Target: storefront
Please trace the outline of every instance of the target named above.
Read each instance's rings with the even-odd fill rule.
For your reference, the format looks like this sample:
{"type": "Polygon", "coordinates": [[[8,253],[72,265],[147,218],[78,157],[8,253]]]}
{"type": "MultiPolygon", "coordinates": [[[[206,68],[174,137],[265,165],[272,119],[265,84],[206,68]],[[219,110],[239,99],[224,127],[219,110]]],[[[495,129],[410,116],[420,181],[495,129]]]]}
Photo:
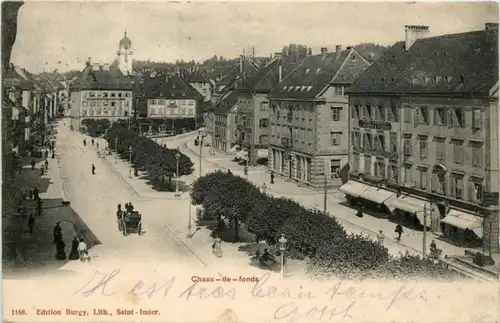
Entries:
{"type": "Polygon", "coordinates": [[[350,205],[357,205],[359,204],[360,196],[363,192],[370,188],[370,186],[360,182],[350,180],[339,188],[339,191],[345,194],[348,201],[350,205]]]}
{"type": "Polygon", "coordinates": [[[386,200],[384,204],[388,207],[391,212],[391,219],[396,222],[400,223],[412,228],[423,229],[424,220],[427,227],[431,227],[431,219],[430,215],[432,210],[429,206],[429,202],[407,195],[403,195],[398,198],[394,197],[386,200]],[[424,215],[426,212],[427,219],[424,219],[424,215]]]}
{"type": "Polygon", "coordinates": [[[360,182],[353,181],[349,181],[341,186],[338,190],[345,194],[350,205],[363,206],[363,210],[367,211],[372,215],[379,217],[388,217],[390,213],[384,203],[388,199],[396,197],[396,193],[381,187],[368,185],[360,182]]]}
{"type": "Polygon", "coordinates": [[[456,242],[459,246],[464,247],[475,248],[481,246],[483,235],[483,219],[476,215],[454,209],[450,209],[448,213],[441,221],[441,228],[444,235],[452,241],[456,242]]]}

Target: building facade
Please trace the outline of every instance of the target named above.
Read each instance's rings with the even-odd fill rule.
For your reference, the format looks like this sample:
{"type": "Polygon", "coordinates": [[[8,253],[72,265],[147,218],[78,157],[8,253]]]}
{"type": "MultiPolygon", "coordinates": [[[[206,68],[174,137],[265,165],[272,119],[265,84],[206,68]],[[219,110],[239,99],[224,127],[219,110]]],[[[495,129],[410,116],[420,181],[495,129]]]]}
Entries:
{"type": "Polygon", "coordinates": [[[277,89],[273,90],[270,95],[270,105],[269,168],[276,173],[301,185],[307,185],[317,189],[327,186],[341,186],[340,174],[348,159],[348,123],[347,98],[344,91],[365,68],[370,64],[352,48],[342,50],[338,45],[335,52],[329,54],[325,47],[320,55],[310,56],[282,81],[277,89]]]}
{"type": "Polygon", "coordinates": [[[485,248],[498,252],[498,189],[499,185],[498,164],[498,25],[487,24],[486,30],[427,38],[428,26],[405,26],[406,38],[404,42],[398,42],[375,64],[362,74],[349,90],[350,115],[349,124],[351,181],[340,189],[352,200],[370,203],[408,225],[420,227],[426,226],[463,246],[477,247],[483,239],[485,248]]]}
{"type": "Polygon", "coordinates": [[[80,129],[83,119],[107,119],[113,122],[119,119],[125,119],[133,117],[132,92],[133,81],[125,77],[116,66],[105,64],[106,65],[93,64],[87,61],[87,66],[82,72],[78,79],[73,82],[70,89],[71,113],[70,111],[71,126],[75,129],[80,129]]]}

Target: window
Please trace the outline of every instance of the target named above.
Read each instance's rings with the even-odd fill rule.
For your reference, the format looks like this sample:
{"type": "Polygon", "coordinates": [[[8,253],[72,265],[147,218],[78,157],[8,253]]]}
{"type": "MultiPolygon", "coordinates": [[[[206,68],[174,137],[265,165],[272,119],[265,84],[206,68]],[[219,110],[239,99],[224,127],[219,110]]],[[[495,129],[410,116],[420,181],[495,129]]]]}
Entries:
{"type": "Polygon", "coordinates": [[[89,95],[91,97],[95,97],[95,95],[96,97],[95,92],[90,92],[89,95]]]}
{"type": "Polygon", "coordinates": [[[342,132],[331,132],[331,145],[334,146],[339,146],[341,144],[342,136],[342,132]]]}
{"type": "Polygon", "coordinates": [[[428,157],[428,146],[427,137],[423,138],[422,137],[419,141],[419,145],[420,157],[422,159],[424,159],[428,157]]]}
{"type": "Polygon", "coordinates": [[[397,163],[393,162],[390,162],[389,166],[388,164],[388,171],[387,178],[390,180],[397,181],[398,175],[398,168],[397,163]]]}
{"type": "Polygon", "coordinates": [[[343,87],[341,86],[336,86],[334,87],[335,95],[339,95],[340,96],[344,94],[343,87]]]}
{"type": "Polygon", "coordinates": [[[308,129],[308,145],[311,146],[314,138],[313,137],[313,133],[312,129],[308,129]]]}
{"type": "Polygon", "coordinates": [[[411,123],[411,119],[412,109],[411,107],[405,107],[404,110],[404,122],[407,123],[411,123]]]}
{"type": "Polygon", "coordinates": [[[384,121],[386,120],[385,111],[383,106],[378,106],[376,107],[375,108],[376,112],[375,119],[377,121],[384,121]]]}
{"type": "Polygon", "coordinates": [[[420,176],[420,187],[422,190],[426,190],[428,186],[428,173],[427,169],[421,169],[419,170],[420,176]]]}
{"type": "Polygon", "coordinates": [[[122,97],[122,93],[120,91],[118,94],[119,99],[120,98],[122,97]]]}
{"type": "Polygon", "coordinates": [[[405,183],[410,183],[412,182],[412,178],[411,165],[406,164],[404,167],[404,179],[405,183]]]}
{"type": "Polygon", "coordinates": [[[372,138],[370,133],[364,133],[363,147],[368,148],[372,148],[372,138]]]}
{"type": "Polygon", "coordinates": [[[331,107],[331,116],[333,121],[338,121],[340,120],[340,116],[342,108],[340,107],[331,107]]]}
{"type": "Polygon", "coordinates": [[[365,119],[371,120],[372,116],[372,110],[370,105],[367,105],[365,108],[365,113],[364,115],[365,119]]]}
{"type": "Polygon", "coordinates": [[[360,156],[357,154],[353,154],[352,157],[353,170],[357,172],[359,172],[360,168],[359,170],[359,162],[360,156]]]}
{"type": "Polygon", "coordinates": [[[474,110],[473,111],[473,122],[472,127],[476,129],[480,129],[482,126],[482,114],[480,109],[476,109],[474,110]]]}
{"type": "Polygon", "coordinates": [[[112,98],[116,97],[116,93],[112,92],[111,95],[112,98]]]}
{"type": "Polygon", "coordinates": [[[125,97],[130,97],[130,93],[126,92],[125,95],[125,97]]]}
{"type": "Polygon", "coordinates": [[[460,108],[454,108],[448,110],[449,114],[449,125],[452,127],[459,127],[463,128],[465,124],[464,115],[464,111],[460,108]]]}
{"type": "Polygon", "coordinates": [[[82,107],[87,107],[88,106],[88,102],[87,101],[83,101],[82,103],[82,107]]]}
{"type": "Polygon", "coordinates": [[[158,104],[160,105],[164,105],[165,103],[165,101],[163,100],[158,100],[158,104]]]}
{"type": "Polygon", "coordinates": [[[385,163],[381,160],[377,159],[377,160],[374,164],[374,175],[378,177],[385,178],[385,163]]]}
{"type": "Polygon", "coordinates": [[[397,133],[393,132],[390,133],[389,142],[390,140],[389,144],[390,152],[396,152],[396,154],[398,150],[397,137],[397,133]]]}
{"type": "Polygon", "coordinates": [[[385,151],[385,138],[384,134],[380,134],[375,135],[376,142],[375,140],[376,147],[374,147],[380,151],[385,151]]]}
{"type": "Polygon", "coordinates": [[[152,115],[155,115],[156,113],[156,109],[155,108],[151,108],[150,110],[152,115]]]}
{"type": "Polygon", "coordinates": [[[260,128],[267,128],[269,125],[269,119],[260,119],[259,124],[260,128]]]}
{"type": "Polygon", "coordinates": [[[366,156],[365,154],[364,161],[364,173],[367,174],[371,174],[371,156],[366,156]]]}
{"type": "Polygon", "coordinates": [[[411,139],[404,139],[404,152],[405,156],[411,156],[412,154],[412,152],[411,139]]]}
{"type": "Polygon", "coordinates": [[[129,101],[125,101],[124,103],[124,107],[129,107],[129,101]]]}
{"type": "Polygon", "coordinates": [[[356,60],[356,55],[352,54],[354,55],[351,55],[351,59],[354,63],[356,60]]]}
{"type": "Polygon", "coordinates": [[[352,145],[355,147],[360,147],[361,145],[361,137],[359,132],[352,132],[352,145]]]}
{"type": "Polygon", "coordinates": [[[483,198],[483,189],[482,180],[478,178],[471,177],[469,180],[469,186],[468,199],[471,201],[476,202],[480,202],[483,198]]]}
{"type": "Polygon", "coordinates": [[[451,193],[452,197],[454,197],[458,199],[462,199],[463,197],[463,188],[464,184],[463,183],[463,179],[460,177],[452,177],[450,178],[451,184],[451,193]]]}
{"type": "Polygon", "coordinates": [[[482,167],[484,163],[483,162],[483,151],[481,146],[473,146],[472,149],[472,165],[478,167],[482,167]]]}
{"type": "Polygon", "coordinates": [[[359,106],[357,105],[353,105],[355,106],[351,106],[351,118],[359,118],[359,106]]]}
{"type": "Polygon", "coordinates": [[[430,125],[429,110],[427,107],[421,107],[420,110],[420,124],[429,125],[430,125]]]}
{"type": "Polygon", "coordinates": [[[391,122],[399,122],[399,110],[397,107],[391,106],[387,108],[387,120],[391,122]]]}
{"type": "Polygon", "coordinates": [[[436,157],[437,161],[444,162],[446,158],[446,150],[445,139],[443,138],[436,138],[436,157]]]}
{"type": "Polygon", "coordinates": [[[454,159],[455,163],[462,164],[463,164],[464,160],[464,149],[463,142],[461,141],[455,141],[454,144],[454,159]]]}
{"type": "Polygon", "coordinates": [[[331,179],[334,179],[339,177],[340,171],[340,160],[336,160],[336,159],[330,161],[330,173],[331,179]]]}
{"type": "Polygon", "coordinates": [[[103,92],[102,95],[103,98],[107,98],[108,97],[108,93],[107,92],[103,92]]]}
{"type": "Polygon", "coordinates": [[[435,125],[445,125],[447,124],[446,115],[446,109],[441,107],[442,108],[436,108],[434,111],[434,121],[435,125]]]}

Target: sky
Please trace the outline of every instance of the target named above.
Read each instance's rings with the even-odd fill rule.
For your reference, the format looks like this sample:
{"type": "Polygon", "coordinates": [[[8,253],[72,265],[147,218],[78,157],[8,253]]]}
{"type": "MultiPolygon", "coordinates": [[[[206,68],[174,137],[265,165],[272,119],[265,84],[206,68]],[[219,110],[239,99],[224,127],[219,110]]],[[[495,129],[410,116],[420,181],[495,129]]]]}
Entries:
{"type": "Polygon", "coordinates": [[[492,2],[435,3],[431,2],[409,3],[363,2],[226,2],[121,2],[64,2],[30,1],[22,5],[18,18],[18,33],[10,61],[34,73],[57,70],[82,69],[87,58],[91,57],[94,62],[111,63],[116,57],[119,42],[125,31],[132,44],[135,59],[173,62],[178,59],[201,61],[216,54],[228,58],[236,57],[242,53],[242,48],[255,46],[255,56],[267,56],[280,50],[285,44],[292,43],[308,45],[313,48],[328,47],[330,51],[338,44],[344,47],[370,41],[387,46],[404,39],[404,25],[411,24],[426,25],[430,27],[430,36],[479,30],[484,29],[485,22],[498,22],[498,5],[492,2]]]}

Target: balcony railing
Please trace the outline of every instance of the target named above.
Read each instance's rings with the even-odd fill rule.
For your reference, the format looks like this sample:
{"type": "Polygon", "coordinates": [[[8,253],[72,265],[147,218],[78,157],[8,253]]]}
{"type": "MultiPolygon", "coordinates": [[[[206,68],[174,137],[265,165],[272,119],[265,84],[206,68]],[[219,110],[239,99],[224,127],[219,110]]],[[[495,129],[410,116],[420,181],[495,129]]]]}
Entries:
{"type": "Polygon", "coordinates": [[[368,128],[373,129],[390,131],[392,129],[392,125],[390,122],[382,121],[378,121],[363,119],[362,119],[358,121],[358,126],[361,128],[368,128]]]}

